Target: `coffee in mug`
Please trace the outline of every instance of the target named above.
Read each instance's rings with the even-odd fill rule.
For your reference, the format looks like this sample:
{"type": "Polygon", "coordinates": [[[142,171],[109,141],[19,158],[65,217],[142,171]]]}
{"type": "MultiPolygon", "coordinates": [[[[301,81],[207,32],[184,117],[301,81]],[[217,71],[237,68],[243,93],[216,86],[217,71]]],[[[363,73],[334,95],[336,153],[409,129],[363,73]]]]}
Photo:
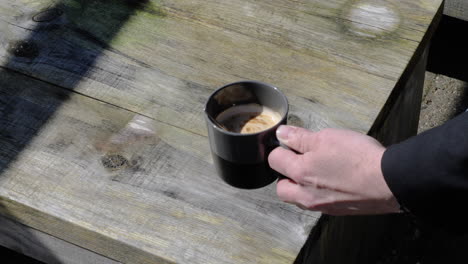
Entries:
{"type": "Polygon", "coordinates": [[[266,106],[253,103],[249,104],[232,106],[221,113],[216,117],[216,121],[221,124],[223,128],[231,132],[243,134],[257,133],[273,127],[281,121],[282,116],[267,106],[266,106]]]}
{"type": "Polygon", "coordinates": [[[288,103],[286,97],[275,87],[264,83],[253,81],[243,81],[226,85],[215,91],[209,98],[205,108],[205,115],[207,124],[209,140],[214,164],[219,176],[227,183],[237,188],[252,189],[263,187],[275,181],[281,175],[269,167],[267,158],[270,152],[280,144],[276,137],[276,129],[282,124],[286,124],[288,109],[288,103]]]}

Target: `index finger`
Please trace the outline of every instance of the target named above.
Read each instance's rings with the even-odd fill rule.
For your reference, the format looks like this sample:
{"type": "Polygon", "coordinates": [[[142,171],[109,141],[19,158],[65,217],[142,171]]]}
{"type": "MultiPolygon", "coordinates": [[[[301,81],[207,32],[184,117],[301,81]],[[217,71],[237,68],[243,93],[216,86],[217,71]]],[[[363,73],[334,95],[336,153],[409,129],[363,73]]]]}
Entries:
{"type": "Polygon", "coordinates": [[[282,147],[278,147],[269,154],[268,159],[269,164],[271,168],[283,175],[291,179],[296,182],[300,181],[298,178],[299,174],[295,172],[297,172],[300,165],[300,161],[302,157],[302,154],[297,154],[291,150],[286,149],[282,147]]]}

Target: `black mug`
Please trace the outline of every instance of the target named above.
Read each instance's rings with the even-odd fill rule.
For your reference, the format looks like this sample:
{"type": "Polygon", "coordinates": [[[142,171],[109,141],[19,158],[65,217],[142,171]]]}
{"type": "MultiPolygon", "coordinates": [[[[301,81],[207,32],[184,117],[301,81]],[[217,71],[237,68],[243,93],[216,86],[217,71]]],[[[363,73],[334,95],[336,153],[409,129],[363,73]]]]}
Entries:
{"type": "Polygon", "coordinates": [[[214,164],[218,173],[223,180],[230,185],[238,188],[249,189],[261,188],[275,181],[281,175],[269,167],[268,162],[268,155],[275,148],[279,146],[279,142],[276,137],[276,130],[281,124],[286,124],[288,111],[288,102],[286,96],[277,88],[265,83],[254,81],[242,81],[229,84],[218,89],[209,97],[205,107],[205,118],[207,123],[208,133],[214,164]],[[232,132],[226,129],[216,121],[218,115],[233,107],[252,104],[265,106],[277,113],[280,117],[278,122],[273,126],[258,132],[242,134],[237,132],[232,132]]]}

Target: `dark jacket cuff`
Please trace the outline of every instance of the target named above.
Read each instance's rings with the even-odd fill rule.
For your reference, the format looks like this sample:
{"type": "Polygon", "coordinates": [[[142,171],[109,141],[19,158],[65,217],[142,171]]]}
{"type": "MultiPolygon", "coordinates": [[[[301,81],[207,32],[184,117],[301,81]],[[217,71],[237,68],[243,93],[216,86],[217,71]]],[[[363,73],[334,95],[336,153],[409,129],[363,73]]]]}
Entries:
{"type": "Polygon", "coordinates": [[[420,220],[441,226],[448,227],[456,223],[468,221],[468,217],[466,213],[468,202],[468,113],[465,113],[441,126],[411,138],[401,143],[390,146],[384,153],[381,165],[384,177],[390,189],[401,205],[405,207],[420,220]]]}

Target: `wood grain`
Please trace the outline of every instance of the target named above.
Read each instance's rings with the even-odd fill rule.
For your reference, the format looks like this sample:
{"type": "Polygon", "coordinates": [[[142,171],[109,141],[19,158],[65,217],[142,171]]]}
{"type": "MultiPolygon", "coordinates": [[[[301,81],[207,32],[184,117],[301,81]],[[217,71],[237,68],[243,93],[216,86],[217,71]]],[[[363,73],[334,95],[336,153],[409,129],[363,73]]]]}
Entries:
{"type": "Polygon", "coordinates": [[[274,186],[254,191],[237,190],[224,184],[215,174],[209,155],[209,146],[206,138],[96,100],[72,93],[4,70],[0,79],[1,128],[0,151],[4,161],[10,159],[7,170],[3,170],[0,179],[1,212],[24,224],[82,247],[125,263],[285,263],[293,260],[319,214],[302,212],[295,206],[284,204],[275,197],[274,186]],[[23,148],[15,157],[14,151],[19,145],[23,148]],[[22,147],[22,141],[29,137],[30,141],[22,147]],[[42,116],[49,116],[44,126],[42,116]]]}
{"type": "MultiPolygon", "coordinates": [[[[315,130],[330,127],[348,128],[367,134],[378,118],[387,120],[385,109],[392,109],[394,101],[387,102],[397,83],[428,36],[441,0],[411,1],[328,1],[250,1],[168,1],[15,0],[0,2],[0,185],[0,212],[11,219],[73,244],[124,263],[291,263],[319,215],[277,201],[274,186],[254,191],[236,190],[225,185],[214,175],[202,112],[207,97],[216,88],[233,81],[252,79],[274,84],[284,91],[291,105],[289,123],[315,130]]],[[[392,119],[379,129],[391,129],[392,119]]],[[[388,136],[391,131],[377,131],[388,136]]]]}
{"type": "MultiPolygon", "coordinates": [[[[6,2],[1,8],[0,18],[4,20],[9,33],[0,40],[5,46],[26,38],[38,46],[38,55],[33,58],[13,56],[5,49],[0,55],[7,63],[6,67],[151,117],[201,135],[206,135],[201,110],[210,92],[226,83],[243,79],[253,79],[275,84],[284,91],[294,107],[292,112],[306,128],[344,127],[363,132],[367,132],[416,48],[425,28],[431,21],[430,13],[436,4],[431,2],[408,14],[400,10],[388,13],[390,17],[398,13],[400,20],[411,24],[418,29],[398,25],[397,33],[382,32],[382,36],[371,37],[353,34],[343,28],[350,18],[343,18],[342,11],[353,3],[336,1],[328,4],[316,0],[311,6],[292,2],[278,3],[233,1],[226,3],[211,1],[189,1],[151,2],[143,10],[135,11],[109,1],[95,2],[66,1],[59,7],[64,10],[62,15],[49,23],[38,23],[30,19],[38,13],[37,2],[16,0],[19,10],[14,10],[6,2]],[[411,41],[401,36],[399,31],[415,33],[411,41]],[[325,125],[316,127],[317,122],[325,125]]],[[[353,19],[358,21],[373,12],[354,12],[353,19]]],[[[381,25],[367,25],[380,31],[381,25]]],[[[401,8],[415,5],[406,3],[401,8]]]]}
{"type": "Polygon", "coordinates": [[[23,254],[26,254],[31,257],[45,263],[52,264],[60,264],[64,263],[77,264],[118,264],[121,262],[117,262],[82,248],[36,230],[1,216],[0,217],[0,245],[11,249],[23,254]]]}

